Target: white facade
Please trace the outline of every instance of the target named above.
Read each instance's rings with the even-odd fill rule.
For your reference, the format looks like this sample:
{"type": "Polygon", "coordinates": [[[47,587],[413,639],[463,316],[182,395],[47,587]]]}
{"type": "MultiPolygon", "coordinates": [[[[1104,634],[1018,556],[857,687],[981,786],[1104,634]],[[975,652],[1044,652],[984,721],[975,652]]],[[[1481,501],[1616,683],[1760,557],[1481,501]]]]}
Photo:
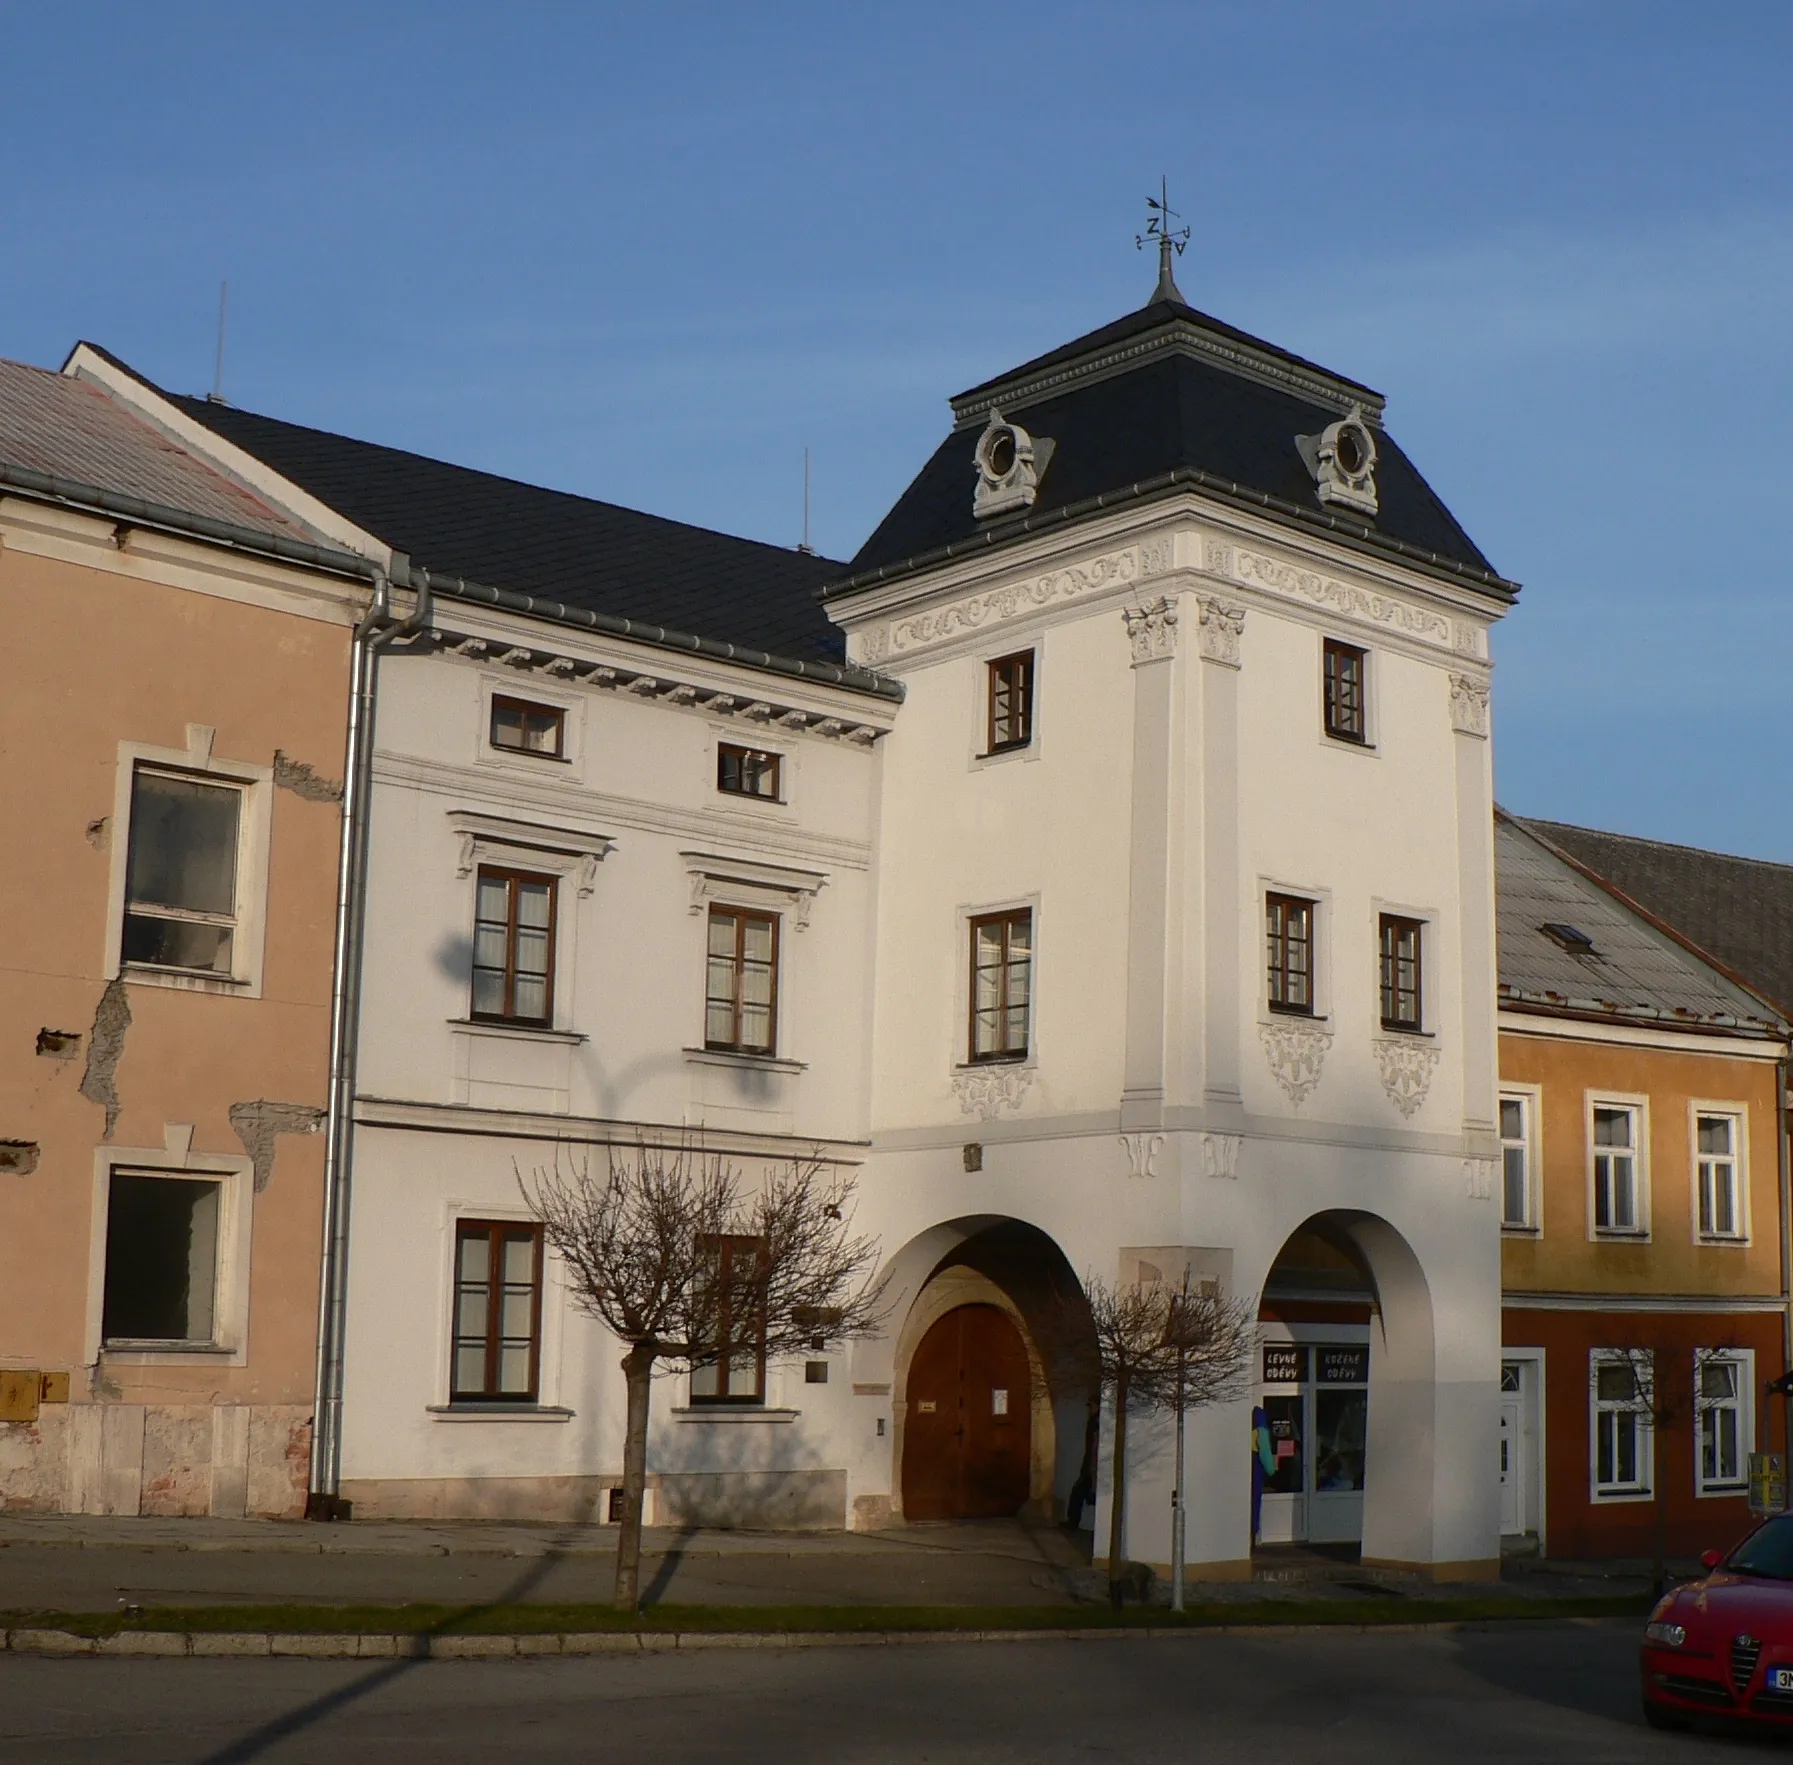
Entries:
{"type": "MultiPolygon", "coordinates": [[[[938,1234],[940,1222],[1020,1219],[1044,1231],[1078,1273],[1125,1276],[1131,1247],[1182,1247],[1238,1295],[1258,1294],[1284,1240],[1315,1215],[1333,1215],[1376,1282],[1363,1547],[1366,1559],[1463,1566],[1497,1557],[1494,1463],[1499,1302],[1498,1233],[1491,1188],[1496,1073],[1486,598],[1189,498],[849,598],[850,654],[901,678],[909,696],[884,749],[870,1194],[888,1247],[938,1234]],[[976,913],[1031,903],[1038,929],[1028,1058],[1017,1067],[980,1068],[967,1062],[965,921],[976,913]],[[1264,894],[1281,890],[1317,901],[1315,1019],[1272,1015],[1265,1002],[1264,894]],[[1039,670],[1034,741],[1019,755],[978,759],[986,663],[1031,646],[1039,670]],[[1378,1008],[1378,916],[1386,911],[1424,922],[1423,1033],[1385,1033],[1378,1008]],[[1321,646],[1329,636],[1369,651],[1369,745],[1356,747],[1322,733],[1321,646]],[[980,1141],[983,1170],[967,1174],[960,1147],[980,1141]]],[[[1192,1419],[1188,1559],[1223,1573],[1249,1556],[1249,1403],[1192,1419]]],[[[1133,1462],[1130,1554],[1162,1563],[1169,1553],[1168,1456],[1162,1439],[1133,1462]]],[[[856,1382],[892,1377],[890,1345],[867,1345],[855,1361],[856,1382]]]]}
{"type": "MultiPolygon", "coordinates": [[[[569,1304],[551,1259],[544,1274],[537,1390],[532,1402],[451,1403],[456,1222],[529,1219],[519,1180],[563,1160],[606,1157],[605,1143],[720,1149],[744,1169],[818,1149],[830,1160],[860,1161],[867,1117],[867,983],[877,752],[894,705],[860,693],[662,654],[531,620],[439,603],[435,645],[386,663],[379,700],[351,1223],[342,1488],[363,1515],[496,1513],[596,1517],[621,1471],[623,1389],[617,1344],[569,1304]],[[552,1014],[546,1027],[475,1020],[470,1010],[476,886],[497,869],[551,879],[555,897],[552,1014]],[[706,1052],[704,1015],[707,909],[718,902],[765,911],[778,921],[778,1035],[772,1056],[706,1052]],[[492,742],[493,696],[561,713],[563,757],[501,749],[492,742]],[[718,748],[724,741],[776,752],[782,761],[778,802],[718,792],[718,748]]],[[[708,1420],[687,1410],[684,1377],[662,1382],[651,1460],[656,1473],[751,1473],[722,1490],[692,1482],[685,1505],[711,1519],[762,1514],[799,1524],[842,1510],[842,1475],[829,1447],[845,1384],[802,1387],[803,1367],[772,1369],[765,1406],[708,1420]]]]}

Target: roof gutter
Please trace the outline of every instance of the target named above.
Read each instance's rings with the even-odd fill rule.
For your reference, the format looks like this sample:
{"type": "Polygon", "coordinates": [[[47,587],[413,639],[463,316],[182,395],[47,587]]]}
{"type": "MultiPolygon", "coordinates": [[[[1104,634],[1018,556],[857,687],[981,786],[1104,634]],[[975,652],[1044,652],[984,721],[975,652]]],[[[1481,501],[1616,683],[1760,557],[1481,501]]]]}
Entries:
{"type": "Polygon", "coordinates": [[[420,578],[438,595],[577,627],[670,651],[704,657],[768,673],[844,688],[899,704],[905,696],[903,683],[863,668],[824,662],[795,660],[719,640],[709,639],[616,615],[604,614],[458,577],[413,567],[411,573],[414,584],[420,578]]]}
{"type": "Polygon", "coordinates": [[[1353,548],[1371,555],[1388,552],[1419,568],[1460,580],[1511,605],[1519,595],[1520,584],[1386,535],[1350,518],[1314,511],[1194,467],[1179,467],[1117,490],[1001,524],[975,536],[873,570],[856,573],[820,590],[824,601],[912,574],[1104,510],[1165,497],[1185,487],[1199,488],[1243,507],[1261,508],[1326,531],[1353,548]]]}
{"type": "Polygon", "coordinates": [[[0,461],[0,486],[34,499],[110,517],[135,526],[202,540],[261,556],[372,582],[384,572],[376,561],[345,549],[323,545],[201,515],[79,481],[0,461]]]}
{"type": "Polygon", "coordinates": [[[1580,999],[1528,990],[1501,982],[1498,992],[1498,1007],[1549,1016],[1587,1021],[1628,1023],[1647,1028],[1670,1028],[1694,1034],[1741,1037],[1786,1043],[1789,1027],[1771,1021],[1739,1017],[1727,1013],[1693,1014],[1635,1004],[1623,1006],[1596,999],[1580,999]]]}

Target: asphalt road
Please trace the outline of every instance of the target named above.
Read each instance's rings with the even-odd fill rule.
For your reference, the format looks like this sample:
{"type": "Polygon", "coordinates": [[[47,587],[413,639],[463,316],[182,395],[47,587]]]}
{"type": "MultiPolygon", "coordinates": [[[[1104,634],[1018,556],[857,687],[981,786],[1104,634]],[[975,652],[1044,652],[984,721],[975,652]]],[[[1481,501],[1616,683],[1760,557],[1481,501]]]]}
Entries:
{"type": "Polygon", "coordinates": [[[981,1765],[1124,1759],[1131,1765],[1288,1759],[1312,1765],[1574,1761],[1574,1765],[1764,1756],[1721,1737],[1658,1735],[1641,1726],[1636,1704],[1635,1626],[1548,1624],[1427,1633],[1196,1635],[1171,1639],[706,1651],[688,1655],[528,1662],[343,1663],[0,1657],[0,1762],[105,1761],[109,1765],[343,1765],[515,1761],[759,1765],[981,1765]]]}

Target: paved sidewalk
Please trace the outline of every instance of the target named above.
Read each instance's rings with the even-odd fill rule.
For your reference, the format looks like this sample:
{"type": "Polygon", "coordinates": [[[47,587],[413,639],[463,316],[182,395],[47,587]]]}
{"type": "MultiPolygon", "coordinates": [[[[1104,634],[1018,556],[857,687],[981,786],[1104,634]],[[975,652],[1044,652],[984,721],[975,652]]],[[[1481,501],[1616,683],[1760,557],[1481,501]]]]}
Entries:
{"type": "MultiPolygon", "coordinates": [[[[0,1610],[115,1612],[126,1606],[430,1604],[605,1604],[613,1591],[615,1527],[484,1522],[355,1522],[337,1525],[280,1522],[0,1515],[0,1610]]],[[[767,1533],[649,1528],[644,1539],[645,1604],[1064,1607],[1105,1601],[1106,1577],[1088,1567],[1088,1535],[1006,1521],[903,1527],[875,1533],[767,1533]]],[[[1576,1598],[1641,1592],[1648,1580],[1637,1566],[1511,1563],[1498,1583],[1441,1585],[1298,1552],[1267,1554],[1257,1581],[1191,1586],[1191,1598],[1229,1602],[1478,1597],[1576,1598]]]]}

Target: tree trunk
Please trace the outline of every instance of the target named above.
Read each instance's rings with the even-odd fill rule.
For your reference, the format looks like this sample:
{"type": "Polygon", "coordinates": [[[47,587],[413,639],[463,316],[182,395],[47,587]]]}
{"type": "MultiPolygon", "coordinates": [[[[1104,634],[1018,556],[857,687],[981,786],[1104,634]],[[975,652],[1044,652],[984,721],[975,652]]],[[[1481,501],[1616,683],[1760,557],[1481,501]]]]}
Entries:
{"type": "Polygon", "coordinates": [[[1125,1379],[1117,1380],[1114,1399],[1113,1442],[1111,1456],[1111,1515],[1108,1566],[1111,1606],[1118,1612],[1124,1603],[1126,1466],[1126,1433],[1129,1390],[1125,1379]]]}
{"type": "Polygon", "coordinates": [[[652,1371],[655,1357],[651,1349],[639,1344],[633,1347],[621,1363],[626,1377],[627,1413],[623,1476],[623,1507],[616,1565],[614,1603],[618,1609],[633,1613],[639,1611],[642,1522],[645,1492],[646,1458],[652,1371]]]}

